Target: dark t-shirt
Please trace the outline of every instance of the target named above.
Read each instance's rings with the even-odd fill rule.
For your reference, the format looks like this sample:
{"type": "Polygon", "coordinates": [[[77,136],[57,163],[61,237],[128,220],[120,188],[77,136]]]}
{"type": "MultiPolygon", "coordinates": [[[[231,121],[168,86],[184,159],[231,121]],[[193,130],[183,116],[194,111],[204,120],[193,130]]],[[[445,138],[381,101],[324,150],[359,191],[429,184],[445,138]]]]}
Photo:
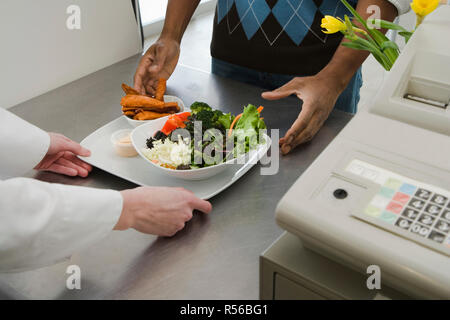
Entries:
{"type": "MultiPolygon", "coordinates": [[[[211,45],[211,55],[215,58],[231,63],[265,72],[294,75],[312,75],[317,73],[329,62],[343,38],[341,33],[327,35],[322,32],[320,25],[324,15],[339,16],[343,18],[344,14],[351,15],[339,0],[218,0],[214,22],[213,33],[211,45]]],[[[353,6],[357,0],[349,1],[353,6]]]]}

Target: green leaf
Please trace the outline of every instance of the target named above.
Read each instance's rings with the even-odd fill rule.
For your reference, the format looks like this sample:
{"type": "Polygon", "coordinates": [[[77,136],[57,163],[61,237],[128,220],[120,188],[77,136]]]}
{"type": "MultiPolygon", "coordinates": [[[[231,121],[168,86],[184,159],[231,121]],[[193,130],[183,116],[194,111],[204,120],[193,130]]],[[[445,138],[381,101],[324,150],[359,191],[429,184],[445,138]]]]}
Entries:
{"type": "Polygon", "coordinates": [[[358,44],[367,48],[368,51],[372,53],[375,58],[386,70],[390,70],[391,66],[392,68],[392,64],[391,62],[385,54],[377,45],[375,45],[371,42],[365,39],[361,38],[358,37],[357,39],[353,40],[353,42],[358,44]]]}
{"type": "MultiPolygon", "coordinates": [[[[367,23],[356,11],[346,0],[340,0],[353,15],[365,28],[369,35],[367,37],[370,42],[379,47],[380,47],[382,43],[390,40],[379,31],[368,27],[367,23]]],[[[384,55],[390,62],[390,67],[394,63],[398,56],[398,51],[389,48],[384,51],[384,55]]]]}
{"type": "Polygon", "coordinates": [[[217,122],[221,124],[225,129],[229,129],[233,120],[234,120],[234,116],[230,113],[226,114],[223,114],[219,116],[217,122]]]}
{"type": "Polygon", "coordinates": [[[346,26],[347,28],[348,33],[353,36],[354,35],[353,26],[348,16],[346,14],[344,17],[346,26]]]}
{"type": "Polygon", "coordinates": [[[369,19],[366,21],[370,24],[375,25],[373,24],[377,25],[379,24],[381,28],[388,29],[404,31],[408,31],[399,25],[385,20],[379,19],[369,19]]]}
{"type": "MultiPolygon", "coordinates": [[[[382,44],[387,41],[390,41],[385,35],[378,30],[376,29],[369,29],[368,31],[375,40],[380,47],[381,49],[382,44]]],[[[392,64],[394,63],[398,56],[398,50],[393,49],[389,48],[390,49],[383,50],[387,57],[388,57],[392,64]]]]}
{"type": "Polygon", "coordinates": [[[386,41],[382,43],[380,47],[382,51],[384,51],[389,48],[395,50],[399,50],[398,46],[395,42],[391,41],[386,41]]]}
{"type": "Polygon", "coordinates": [[[237,142],[234,150],[235,154],[242,154],[247,152],[258,144],[258,139],[260,130],[266,129],[266,125],[257,110],[256,106],[249,104],[246,108],[245,106],[241,118],[237,122],[234,128],[233,135],[234,133],[237,142]]]}
{"type": "Polygon", "coordinates": [[[405,38],[405,42],[407,43],[413,34],[413,32],[405,31],[403,32],[399,32],[399,35],[403,36],[405,38]]]}
{"type": "Polygon", "coordinates": [[[367,47],[361,44],[356,43],[352,42],[342,42],[341,45],[347,47],[354,49],[360,50],[371,51],[367,47]]]}
{"type": "Polygon", "coordinates": [[[256,106],[250,104],[246,107],[244,107],[244,109],[243,113],[241,117],[237,122],[235,126],[235,129],[253,129],[259,131],[257,130],[262,129],[266,128],[264,122],[260,123],[260,115],[258,111],[257,110],[256,106]]]}

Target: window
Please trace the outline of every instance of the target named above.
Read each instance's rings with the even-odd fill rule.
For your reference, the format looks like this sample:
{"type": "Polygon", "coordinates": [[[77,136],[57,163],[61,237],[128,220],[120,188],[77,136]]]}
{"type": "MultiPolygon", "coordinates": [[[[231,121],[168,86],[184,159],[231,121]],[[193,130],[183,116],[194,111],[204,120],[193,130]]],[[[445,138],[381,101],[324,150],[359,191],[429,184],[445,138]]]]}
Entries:
{"type": "MultiPolygon", "coordinates": [[[[167,6],[168,0],[139,0],[141,18],[143,27],[144,37],[146,38],[160,33],[162,29],[167,6]]],[[[202,0],[196,10],[194,14],[193,18],[198,15],[215,10],[216,0],[202,0]]]]}
{"type": "Polygon", "coordinates": [[[165,15],[168,0],[139,0],[141,15],[142,23],[144,26],[156,21],[163,19],[165,15]]]}

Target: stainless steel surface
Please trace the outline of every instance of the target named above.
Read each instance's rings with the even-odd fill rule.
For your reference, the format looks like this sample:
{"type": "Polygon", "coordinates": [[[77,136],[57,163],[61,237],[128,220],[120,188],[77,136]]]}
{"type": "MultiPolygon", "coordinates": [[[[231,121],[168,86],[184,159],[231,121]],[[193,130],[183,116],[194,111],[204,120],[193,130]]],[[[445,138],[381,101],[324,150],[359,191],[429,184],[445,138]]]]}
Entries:
{"type": "MultiPolygon", "coordinates": [[[[271,176],[260,176],[260,166],[256,166],[230,188],[211,199],[214,211],[209,215],[196,214],[186,228],[170,239],[140,234],[132,230],[124,232],[113,232],[105,239],[80,252],[75,253],[69,260],[56,265],[28,272],[13,274],[0,274],[0,298],[13,298],[20,297],[44,299],[97,299],[102,298],[125,299],[258,299],[258,266],[259,256],[283,231],[275,225],[274,214],[275,206],[285,192],[352,117],[347,114],[337,111],[332,114],[314,140],[285,157],[280,157],[280,168],[278,174],[271,176]],[[72,264],[80,265],[82,279],[81,290],[66,290],[66,267],[72,264]]],[[[132,83],[133,74],[139,58],[135,56],[36,98],[14,107],[11,111],[46,130],[62,133],[79,142],[96,129],[120,115],[121,82],[132,83]]],[[[196,100],[204,101],[227,112],[239,113],[245,104],[265,105],[264,118],[269,128],[279,128],[283,135],[299,113],[300,105],[297,98],[292,97],[278,101],[265,101],[260,97],[261,89],[187,68],[179,66],[168,83],[168,93],[181,97],[187,105],[196,100]]],[[[31,173],[28,175],[44,181],[119,190],[135,187],[133,184],[97,169],[86,179],[65,177],[49,173],[31,173]]]]}

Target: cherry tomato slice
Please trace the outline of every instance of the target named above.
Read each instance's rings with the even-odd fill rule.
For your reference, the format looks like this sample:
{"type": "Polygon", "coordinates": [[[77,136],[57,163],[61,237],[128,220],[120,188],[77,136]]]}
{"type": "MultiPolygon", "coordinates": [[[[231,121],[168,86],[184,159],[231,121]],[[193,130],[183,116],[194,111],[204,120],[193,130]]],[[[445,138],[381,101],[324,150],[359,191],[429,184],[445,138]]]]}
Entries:
{"type": "Polygon", "coordinates": [[[176,129],[177,129],[178,125],[177,121],[170,117],[168,119],[161,130],[165,135],[169,135],[170,133],[176,129]]]}
{"type": "Polygon", "coordinates": [[[176,114],[176,118],[177,117],[183,121],[181,122],[183,122],[187,121],[188,117],[192,114],[189,112],[184,112],[182,113],[176,114]]]}
{"type": "Polygon", "coordinates": [[[161,130],[164,134],[168,135],[173,131],[178,128],[185,128],[186,126],[184,123],[190,115],[190,112],[182,112],[184,113],[176,114],[172,115],[168,117],[168,119],[161,130]]]}

